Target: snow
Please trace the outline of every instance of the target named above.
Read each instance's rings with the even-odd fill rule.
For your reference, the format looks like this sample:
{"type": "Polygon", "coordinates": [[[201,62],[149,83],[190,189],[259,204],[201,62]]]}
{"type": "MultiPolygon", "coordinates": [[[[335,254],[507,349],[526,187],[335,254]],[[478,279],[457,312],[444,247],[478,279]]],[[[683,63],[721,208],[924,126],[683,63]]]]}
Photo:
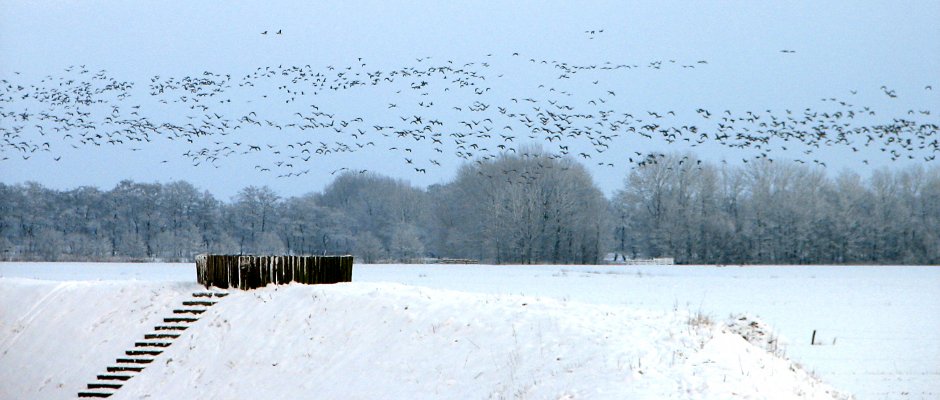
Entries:
{"type": "MultiPolygon", "coordinates": [[[[355,265],[353,283],[322,286],[294,285],[231,293],[112,398],[296,398],[797,398],[832,398],[829,385],[860,398],[936,398],[940,388],[940,342],[940,269],[933,267],[819,267],[559,266],[355,265]],[[715,321],[711,324],[689,323],[702,315],[715,321]],[[808,345],[814,328],[821,346],[808,345]]],[[[193,264],[91,264],[1,263],[0,276],[0,370],[18,372],[0,374],[0,398],[70,398],[196,290],[193,264]]]]}
{"type": "Polygon", "coordinates": [[[0,282],[0,372],[0,399],[43,399],[72,398],[118,357],[153,327],[183,295],[191,291],[195,285],[182,283],[147,283],[130,281],[94,282],[58,282],[11,278],[2,278],[0,282]]]}

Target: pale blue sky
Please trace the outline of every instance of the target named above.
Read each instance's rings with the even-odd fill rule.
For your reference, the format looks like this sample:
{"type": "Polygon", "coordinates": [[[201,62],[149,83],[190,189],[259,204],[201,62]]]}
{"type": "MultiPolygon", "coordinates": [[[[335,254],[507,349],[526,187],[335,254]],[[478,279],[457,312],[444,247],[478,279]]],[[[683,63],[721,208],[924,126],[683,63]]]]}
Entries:
{"type": "MultiPolygon", "coordinates": [[[[473,2],[346,2],[272,1],[250,2],[143,1],[5,1],[0,2],[0,77],[22,83],[36,83],[47,75],[58,76],[70,65],[83,65],[144,86],[152,76],[195,76],[206,70],[241,77],[258,67],[308,64],[315,68],[352,65],[361,57],[371,70],[386,70],[420,63],[415,59],[429,56],[437,63],[489,62],[492,74],[504,74],[488,101],[495,106],[533,91],[539,83],[557,84],[552,69],[519,61],[531,58],[581,64],[624,63],[644,66],[654,60],[676,60],[678,64],[708,60],[693,70],[680,68],[597,75],[601,88],[618,92],[616,110],[635,113],[675,110],[679,118],[695,118],[695,108],[746,110],[824,108],[821,98],[838,97],[877,108],[881,117],[904,116],[909,109],[933,111],[926,121],[938,122],[940,97],[940,1],[887,2],[837,1],[777,2],[473,2]],[[881,85],[897,90],[898,98],[885,97],[881,85]],[[592,36],[583,31],[604,29],[592,36]],[[283,35],[260,35],[265,30],[283,35]]],[[[188,146],[156,140],[132,152],[129,146],[72,149],[62,145],[59,162],[48,156],[0,161],[0,179],[7,184],[32,180],[58,189],[89,185],[109,188],[124,178],[150,182],[185,179],[226,199],[246,185],[268,185],[286,196],[322,189],[338,166],[372,169],[422,185],[450,181],[460,160],[450,154],[434,155],[426,144],[415,144],[416,158],[436,158],[444,165],[420,175],[402,161],[402,154],[380,148],[316,160],[304,167],[312,172],[300,178],[278,179],[252,168],[257,161],[230,157],[216,167],[194,167],[180,156],[188,146]]],[[[382,105],[396,101],[392,94],[368,93],[310,100],[345,115],[396,119],[382,105]]],[[[681,151],[689,148],[627,139],[596,160],[614,161],[635,150],[681,151]]],[[[841,146],[814,155],[826,159],[832,171],[848,168],[866,171],[855,153],[841,146]]],[[[629,170],[623,165],[603,167],[587,163],[607,194],[618,188],[629,170]]],[[[702,158],[738,160],[753,155],[716,147],[696,148],[702,158]]],[[[879,157],[877,150],[868,154],[873,166],[900,165],[879,157]]],[[[284,111],[273,105],[248,104],[244,97],[244,111],[257,106],[272,114],[284,111]]],[[[585,102],[595,88],[570,87],[585,102]]],[[[257,140],[270,140],[273,133],[255,132],[257,140]]]]}

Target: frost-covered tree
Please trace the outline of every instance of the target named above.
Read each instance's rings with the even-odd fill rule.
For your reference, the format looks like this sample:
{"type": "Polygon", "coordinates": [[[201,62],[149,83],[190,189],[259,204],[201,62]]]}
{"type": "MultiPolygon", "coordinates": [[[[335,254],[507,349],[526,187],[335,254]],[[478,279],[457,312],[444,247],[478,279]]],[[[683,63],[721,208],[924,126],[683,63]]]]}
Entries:
{"type": "Polygon", "coordinates": [[[306,195],[285,200],[281,205],[280,220],[275,230],[279,233],[288,254],[308,255],[319,254],[342,254],[350,252],[351,236],[349,229],[351,223],[350,219],[341,211],[319,205],[317,195],[306,195]]]}
{"type": "Polygon", "coordinates": [[[369,232],[362,232],[355,237],[353,254],[358,261],[366,263],[374,263],[384,259],[387,257],[387,252],[380,240],[369,232]]]}
{"type": "Polygon", "coordinates": [[[415,233],[423,245],[424,236],[423,227],[429,209],[425,192],[401,180],[397,180],[374,173],[362,173],[348,172],[338,176],[317,198],[317,203],[341,213],[347,218],[344,233],[345,251],[351,251],[352,238],[368,233],[379,240],[382,248],[394,253],[393,241],[396,240],[396,233],[402,224],[409,225],[415,228],[415,233]]]}
{"type": "Polygon", "coordinates": [[[249,186],[241,190],[235,197],[233,203],[228,210],[228,221],[239,246],[239,253],[248,254],[260,252],[264,248],[279,248],[283,246],[276,243],[278,237],[269,235],[274,227],[272,224],[276,222],[280,197],[266,186],[262,187],[249,186]]]}
{"type": "Polygon", "coordinates": [[[436,245],[457,246],[451,249],[436,248],[437,253],[446,251],[464,258],[475,258],[498,263],[595,263],[602,253],[601,243],[606,239],[606,201],[583,166],[568,158],[556,158],[535,147],[521,149],[519,154],[504,154],[494,159],[462,166],[455,181],[436,190],[435,200],[448,204],[438,208],[435,213],[437,231],[446,233],[447,241],[436,245]]]}
{"type": "Polygon", "coordinates": [[[198,252],[231,253],[353,254],[364,260],[411,260],[426,256],[449,258],[473,258],[496,263],[595,263],[604,252],[615,251],[632,257],[669,256],[688,263],[877,263],[940,264],[940,168],[919,166],[876,171],[866,178],[849,170],[830,177],[825,170],[794,164],[755,160],[741,166],[715,165],[686,154],[668,155],[630,172],[622,187],[608,203],[592,182],[589,174],[578,162],[531,148],[462,166],[455,180],[423,190],[402,181],[371,173],[341,175],[321,193],[282,199],[268,187],[246,187],[227,204],[185,182],[145,183],[122,181],[110,190],[84,187],[63,191],[45,188],[35,183],[0,185],[0,252],[3,260],[190,260],[198,252]]]}

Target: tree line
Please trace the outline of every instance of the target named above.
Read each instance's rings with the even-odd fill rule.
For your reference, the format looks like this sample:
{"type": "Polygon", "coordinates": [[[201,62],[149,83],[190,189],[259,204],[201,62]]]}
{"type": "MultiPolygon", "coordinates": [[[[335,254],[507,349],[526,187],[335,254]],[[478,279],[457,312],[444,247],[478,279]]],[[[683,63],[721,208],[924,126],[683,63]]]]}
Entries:
{"type": "Polygon", "coordinates": [[[688,154],[672,154],[632,170],[619,190],[607,199],[582,164],[570,158],[559,158],[533,148],[462,166],[452,182],[421,188],[375,173],[348,172],[337,176],[322,192],[283,198],[268,187],[247,186],[226,202],[183,181],[163,184],[123,181],[110,190],[87,187],[58,191],[33,183],[0,186],[0,253],[3,260],[91,261],[192,261],[194,254],[353,254],[358,262],[413,262],[428,258],[460,258],[500,264],[570,263],[595,264],[612,252],[629,258],[674,257],[678,263],[729,264],[940,264],[940,182],[940,168],[915,167],[874,171],[868,178],[847,170],[831,177],[822,169],[796,164],[756,160],[740,166],[708,163],[688,154]]]}

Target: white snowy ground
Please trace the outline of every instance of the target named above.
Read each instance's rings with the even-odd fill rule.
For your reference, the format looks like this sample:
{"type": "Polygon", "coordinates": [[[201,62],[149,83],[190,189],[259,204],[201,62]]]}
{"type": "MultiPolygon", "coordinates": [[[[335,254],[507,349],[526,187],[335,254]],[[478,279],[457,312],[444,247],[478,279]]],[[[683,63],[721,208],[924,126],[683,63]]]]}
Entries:
{"type": "MultiPolygon", "coordinates": [[[[112,398],[330,398],[630,398],[800,398],[832,398],[827,385],[817,383],[802,370],[746,342],[724,325],[730,313],[757,315],[782,335],[784,354],[843,393],[854,393],[859,399],[904,398],[938,398],[940,382],[940,267],[667,267],[356,265],[353,284],[269,288],[228,296],[112,398]],[[712,326],[690,326],[688,311],[712,316],[712,326]],[[823,346],[808,346],[813,328],[823,346]]],[[[71,398],[194,290],[192,264],[0,264],[0,398],[71,398]]]]}

